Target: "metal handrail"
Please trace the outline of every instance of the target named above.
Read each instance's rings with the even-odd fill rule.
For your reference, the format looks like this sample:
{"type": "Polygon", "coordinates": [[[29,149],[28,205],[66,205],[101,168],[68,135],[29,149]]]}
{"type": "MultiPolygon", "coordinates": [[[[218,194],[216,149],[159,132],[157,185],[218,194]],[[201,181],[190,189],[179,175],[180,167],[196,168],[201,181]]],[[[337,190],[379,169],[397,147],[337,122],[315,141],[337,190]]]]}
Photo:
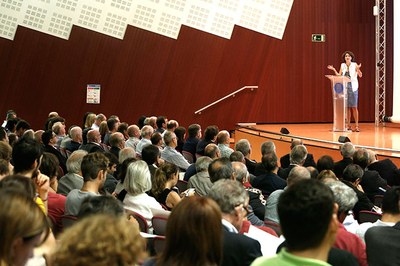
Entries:
{"type": "Polygon", "coordinates": [[[253,90],[259,87],[257,86],[245,86],[241,88],[219,99],[204,107],[194,112],[196,114],[201,114],[202,111],[224,100],[227,98],[232,97],[230,96],[235,97],[235,95],[241,91],[246,89],[250,89],[251,91],[255,91],[253,90]]]}

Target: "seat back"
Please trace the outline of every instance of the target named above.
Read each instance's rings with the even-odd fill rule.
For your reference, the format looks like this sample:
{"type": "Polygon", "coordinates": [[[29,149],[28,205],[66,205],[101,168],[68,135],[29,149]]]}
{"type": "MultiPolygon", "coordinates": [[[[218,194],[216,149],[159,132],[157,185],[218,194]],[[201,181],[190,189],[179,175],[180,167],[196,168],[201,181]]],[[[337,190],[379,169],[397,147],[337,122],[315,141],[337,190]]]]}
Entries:
{"type": "Polygon", "coordinates": [[[374,198],[374,202],[373,200],[374,205],[381,208],[382,206],[383,197],[385,196],[381,195],[375,195],[374,198]]]}
{"type": "Polygon", "coordinates": [[[163,251],[165,247],[165,243],[166,241],[165,236],[158,236],[153,239],[154,250],[156,254],[161,254],[163,251]]]}
{"type": "Polygon", "coordinates": [[[191,153],[186,151],[182,151],[182,154],[187,161],[191,164],[194,162],[194,157],[191,153]]]}
{"type": "Polygon", "coordinates": [[[364,210],[359,212],[359,223],[369,222],[373,223],[375,222],[382,217],[382,215],[378,213],[370,211],[366,211],[364,210]]]}
{"type": "Polygon", "coordinates": [[[156,235],[165,236],[166,234],[166,229],[168,218],[169,217],[161,216],[153,216],[152,220],[153,232],[156,235]]]}
{"type": "Polygon", "coordinates": [[[148,231],[149,227],[146,219],[140,214],[136,212],[131,210],[125,209],[125,212],[131,217],[132,217],[138,221],[140,230],[141,232],[148,233],[148,231]]]}
{"type": "Polygon", "coordinates": [[[264,220],[264,222],[265,226],[270,228],[274,230],[278,236],[281,236],[282,234],[282,232],[279,224],[269,220],[264,220]]]}

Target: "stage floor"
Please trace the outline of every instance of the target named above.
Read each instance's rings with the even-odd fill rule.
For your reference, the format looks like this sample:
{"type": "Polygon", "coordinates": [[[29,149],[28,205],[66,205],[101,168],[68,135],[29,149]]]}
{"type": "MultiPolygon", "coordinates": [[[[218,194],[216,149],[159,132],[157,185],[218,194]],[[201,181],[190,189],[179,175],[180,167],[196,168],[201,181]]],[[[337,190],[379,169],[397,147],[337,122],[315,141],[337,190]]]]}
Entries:
{"type": "Polygon", "coordinates": [[[360,132],[332,132],[332,123],[304,124],[253,124],[249,123],[244,126],[243,124],[238,124],[237,131],[245,133],[244,132],[261,137],[283,141],[290,142],[291,138],[298,138],[302,139],[306,145],[336,150],[336,153],[340,145],[338,141],[340,136],[347,136],[354,145],[358,147],[362,147],[372,149],[378,154],[387,157],[395,157],[400,158],[400,128],[398,124],[387,124],[384,126],[375,127],[374,123],[360,123],[360,132]],[[286,135],[281,134],[280,131],[283,127],[288,129],[290,133],[286,135]]]}

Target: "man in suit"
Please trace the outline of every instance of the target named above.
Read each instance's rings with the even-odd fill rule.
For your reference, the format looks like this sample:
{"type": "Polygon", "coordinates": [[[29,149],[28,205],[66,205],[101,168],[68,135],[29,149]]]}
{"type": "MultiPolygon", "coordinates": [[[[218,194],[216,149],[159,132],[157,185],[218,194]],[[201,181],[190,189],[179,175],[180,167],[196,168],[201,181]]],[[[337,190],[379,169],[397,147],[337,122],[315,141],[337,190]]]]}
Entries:
{"type": "Polygon", "coordinates": [[[76,150],[78,150],[82,143],[82,129],[78,126],[76,126],[71,128],[70,133],[71,140],[66,146],[66,150],[70,152],[71,153],[75,151],[76,150]]]}
{"type": "MultiPolygon", "coordinates": [[[[280,158],[280,164],[282,168],[288,168],[291,163],[290,160],[290,153],[285,155],[280,158]]],[[[314,160],[313,155],[308,153],[304,163],[303,166],[305,167],[312,166],[316,168],[316,164],[314,160]]],[[[290,147],[291,151],[295,146],[300,145],[304,145],[301,139],[292,139],[291,145],[290,147]]]]}
{"type": "Polygon", "coordinates": [[[88,152],[83,150],[77,150],[71,154],[67,160],[66,164],[68,173],[59,179],[57,193],[67,196],[70,191],[74,189],[80,189],[83,185],[83,179],[81,169],[81,164],[84,156],[88,154],[88,152]]]}
{"type": "Polygon", "coordinates": [[[375,152],[371,150],[368,150],[369,156],[369,161],[368,170],[373,170],[377,171],[382,178],[386,180],[389,186],[396,186],[400,185],[400,171],[397,167],[390,159],[378,160],[375,152]]]}
{"type": "Polygon", "coordinates": [[[338,178],[341,178],[344,170],[348,165],[353,163],[353,159],[352,158],[355,151],[355,149],[354,145],[350,142],[345,142],[340,148],[340,152],[343,158],[343,159],[337,162],[335,162],[334,166],[334,170],[333,170],[335,174],[338,178]]]}
{"type": "Polygon", "coordinates": [[[360,183],[364,191],[372,202],[375,195],[382,195],[388,188],[387,181],[382,178],[377,171],[369,170],[367,168],[369,160],[369,155],[367,150],[363,148],[359,148],[353,155],[353,162],[358,165],[364,170],[364,174],[360,183]]]}
{"type": "Polygon", "coordinates": [[[119,158],[119,151],[125,147],[125,139],[123,134],[119,132],[116,132],[111,134],[109,141],[111,148],[110,147],[110,152],[116,156],[116,158],[119,158]]]}
{"type": "Polygon", "coordinates": [[[305,161],[307,157],[308,152],[306,147],[305,146],[300,144],[301,145],[297,145],[291,150],[290,157],[290,165],[286,168],[280,170],[282,171],[278,171],[278,175],[282,178],[286,180],[290,172],[294,167],[299,166],[304,166],[305,161]]]}
{"type": "Polygon", "coordinates": [[[191,124],[188,128],[188,137],[186,141],[183,146],[183,150],[192,154],[194,159],[194,163],[196,160],[196,149],[197,145],[200,140],[202,136],[201,130],[201,126],[198,124],[191,124]]]}
{"type": "Polygon", "coordinates": [[[221,209],[222,214],[223,234],[224,238],[223,243],[223,259],[221,265],[226,266],[242,266],[249,265],[258,257],[262,256],[260,243],[256,240],[250,238],[244,235],[238,233],[242,227],[243,221],[247,214],[248,201],[248,197],[246,192],[242,185],[234,180],[225,179],[215,182],[213,186],[209,192],[208,196],[217,202],[221,209]]]}
{"type": "Polygon", "coordinates": [[[79,149],[84,150],[88,152],[88,153],[97,152],[105,152],[105,151],[101,144],[101,136],[99,131],[97,130],[92,130],[89,130],[87,134],[87,143],[82,145],[79,149]]]}
{"type": "MultiPolygon", "coordinates": [[[[261,154],[263,159],[264,155],[271,153],[276,153],[276,147],[273,141],[267,141],[261,144],[261,154]]],[[[264,167],[263,163],[261,162],[256,164],[255,171],[254,175],[257,176],[265,174],[268,172],[264,167]]]]}
{"type": "Polygon", "coordinates": [[[56,147],[57,139],[57,135],[51,130],[47,130],[49,131],[45,131],[42,135],[42,139],[44,146],[44,151],[47,152],[51,153],[55,155],[59,161],[59,164],[65,174],[67,172],[66,163],[66,157],[60,152],[59,148],[56,147]]]}

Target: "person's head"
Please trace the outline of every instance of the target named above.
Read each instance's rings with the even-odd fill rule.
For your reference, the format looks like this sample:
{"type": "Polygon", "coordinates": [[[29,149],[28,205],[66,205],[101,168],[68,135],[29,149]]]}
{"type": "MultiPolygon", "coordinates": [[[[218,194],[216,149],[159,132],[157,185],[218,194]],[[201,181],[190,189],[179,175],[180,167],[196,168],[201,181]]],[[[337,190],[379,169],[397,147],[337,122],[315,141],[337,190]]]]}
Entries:
{"type": "Polygon", "coordinates": [[[384,214],[400,215],[400,187],[396,186],[391,188],[386,191],[382,201],[382,210],[384,214]]]}
{"type": "Polygon", "coordinates": [[[151,164],[157,163],[160,157],[160,151],[158,147],[154,145],[147,145],[143,147],[142,152],[142,160],[146,162],[149,165],[153,165],[151,164]]]}
{"type": "Polygon", "coordinates": [[[73,141],[80,143],[82,143],[82,129],[78,126],[74,126],[76,127],[72,127],[70,131],[70,136],[73,141]]]}
{"type": "Polygon", "coordinates": [[[56,135],[63,136],[66,134],[65,125],[65,124],[61,122],[57,122],[53,124],[52,129],[52,130],[56,135]]]}
{"type": "Polygon", "coordinates": [[[104,152],[106,153],[102,153],[107,157],[108,161],[107,174],[109,174],[113,175],[117,168],[118,163],[119,165],[119,160],[113,153],[109,152],[104,152]]]}
{"type": "Polygon", "coordinates": [[[118,163],[121,163],[128,158],[136,158],[136,154],[135,150],[131,147],[125,147],[119,151],[118,163]]]}
{"type": "Polygon", "coordinates": [[[243,220],[247,215],[246,211],[248,206],[248,194],[242,185],[238,181],[234,180],[220,180],[214,183],[209,192],[208,197],[214,200],[219,206],[221,210],[223,218],[227,219],[239,232],[242,226],[243,220]]]}
{"type": "Polygon", "coordinates": [[[107,121],[108,130],[111,132],[116,132],[118,128],[119,124],[119,120],[118,120],[115,118],[110,117],[107,121]]]}
{"type": "Polygon", "coordinates": [[[167,123],[167,129],[168,131],[172,131],[173,132],[178,126],[179,128],[179,123],[175,120],[169,120],[167,123]]]}
{"type": "Polygon", "coordinates": [[[74,265],[97,265],[101,266],[110,265],[137,265],[139,261],[143,258],[145,247],[145,240],[141,237],[138,225],[128,221],[125,217],[102,214],[96,214],[83,219],[66,230],[60,237],[59,243],[51,259],[51,265],[58,266],[71,264],[71,258],[74,265]]]}
{"type": "Polygon", "coordinates": [[[154,130],[151,126],[147,125],[146,125],[142,127],[141,132],[141,137],[143,138],[150,139],[154,131],[154,130]]]}
{"type": "Polygon", "coordinates": [[[215,159],[221,157],[221,155],[220,150],[216,144],[212,143],[211,143],[207,145],[204,150],[204,156],[210,157],[211,159],[215,159]]]}
{"type": "Polygon", "coordinates": [[[353,155],[353,163],[358,165],[363,169],[364,169],[368,166],[369,158],[369,154],[367,150],[368,149],[361,148],[357,150],[356,150],[354,154],[353,155]]]}
{"type": "Polygon", "coordinates": [[[157,128],[162,129],[160,128],[166,129],[167,125],[167,120],[165,116],[158,116],[156,122],[157,128]]]}
{"type": "Polygon", "coordinates": [[[123,123],[120,123],[117,129],[118,132],[122,133],[124,137],[126,136],[128,137],[127,131],[128,127],[128,124],[125,122],[121,122],[123,123]]]}
{"type": "Polygon", "coordinates": [[[267,172],[271,172],[275,170],[278,166],[278,159],[275,152],[270,152],[263,154],[262,159],[262,164],[267,172]]]}
{"type": "Polygon", "coordinates": [[[144,193],[148,191],[152,188],[151,175],[147,164],[143,160],[138,160],[128,164],[124,181],[123,180],[124,187],[127,192],[132,195],[136,195],[144,193]]]}
{"type": "Polygon", "coordinates": [[[367,149],[369,156],[368,165],[377,161],[377,157],[376,153],[372,150],[371,149],[367,149]]]}
{"type": "Polygon", "coordinates": [[[290,186],[304,179],[310,179],[311,177],[311,175],[307,168],[301,166],[297,166],[293,168],[292,169],[289,173],[287,180],[288,187],[289,186],[290,186]]]}
{"type": "Polygon", "coordinates": [[[92,129],[94,130],[89,130],[87,134],[87,142],[90,143],[90,142],[99,143],[101,142],[101,136],[100,131],[92,129]]]}
{"type": "Polygon", "coordinates": [[[164,142],[167,146],[174,147],[174,149],[177,145],[177,138],[174,132],[170,131],[169,131],[165,132],[165,133],[163,137],[164,142]]]}
{"type": "Polygon", "coordinates": [[[327,242],[328,246],[334,243],[338,224],[337,223],[336,213],[337,209],[332,192],[326,185],[314,179],[306,179],[298,182],[289,187],[280,195],[277,208],[281,229],[286,241],[288,251],[302,251],[319,247],[327,242]]]}
{"type": "Polygon", "coordinates": [[[236,151],[240,151],[245,157],[248,157],[251,152],[251,147],[250,142],[246,139],[240,139],[235,145],[235,149],[236,151]]]}
{"type": "Polygon", "coordinates": [[[125,146],[125,139],[123,134],[119,132],[115,132],[110,135],[109,142],[111,147],[116,147],[120,149],[124,148],[125,146]]]}
{"type": "Polygon", "coordinates": [[[229,144],[230,140],[230,135],[228,131],[226,130],[221,130],[217,135],[217,143],[220,144],[229,144]]]}
{"type": "Polygon", "coordinates": [[[30,198],[32,200],[34,200],[36,196],[36,187],[34,183],[33,179],[31,179],[21,175],[10,175],[3,178],[0,182],[0,191],[11,190],[19,193],[24,194],[30,198]]]}
{"type": "Polygon", "coordinates": [[[135,158],[128,158],[120,164],[120,166],[117,177],[120,181],[121,184],[124,184],[124,182],[126,175],[129,164],[138,160],[135,158]]]}
{"type": "Polygon", "coordinates": [[[57,142],[57,137],[55,133],[51,130],[46,130],[48,131],[43,132],[42,137],[42,141],[44,145],[55,145],[57,142]]]}
{"type": "Polygon", "coordinates": [[[354,53],[350,51],[345,51],[342,55],[343,62],[346,62],[348,59],[350,62],[354,62],[355,60],[354,53]]]}
{"type": "Polygon", "coordinates": [[[219,265],[222,258],[222,246],[223,242],[222,233],[221,214],[219,206],[211,199],[203,197],[189,197],[185,199],[173,209],[168,219],[166,230],[166,243],[162,254],[157,262],[161,265],[170,265],[174,264],[181,265],[196,265],[200,266],[207,265],[219,265]]]}
{"type": "Polygon", "coordinates": [[[195,163],[196,172],[198,173],[203,172],[208,172],[208,169],[209,165],[212,161],[211,157],[203,156],[197,159],[195,163]]]}
{"type": "Polygon", "coordinates": [[[319,171],[313,166],[308,166],[306,167],[309,172],[310,172],[311,178],[316,179],[317,179],[318,175],[319,175],[319,171]]]}
{"type": "Polygon", "coordinates": [[[222,157],[224,158],[220,158],[216,159],[209,164],[208,171],[210,178],[211,182],[214,183],[219,180],[222,179],[233,179],[233,171],[232,164],[228,158],[222,157]]]}
{"type": "Polygon", "coordinates": [[[14,167],[14,173],[22,173],[26,172],[31,171],[38,167],[40,163],[40,157],[42,156],[43,152],[41,145],[34,140],[29,138],[22,138],[14,144],[12,152],[12,159],[14,167]]]}
{"type": "Polygon", "coordinates": [[[108,128],[107,121],[102,121],[99,126],[99,130],[98,131],[101,136],[102,136],[106,135],[109,131],[108,128]]]}
{"type": "Polygon", "coordinates": [[[239,151],[235,151],[233,152],[232,152],[229,158],[231,162],[238,161],[236,162],[241,162],[245,163],[245,158],[241,152],[239,151]]]}
{"type": "Polygon", "coordinates": [[[84,156],[82,160],[81,166],[81,170],[84,181],[85,182],[91,182],[95,181],[99,183],[101,188],[104,183],[107,174],[107,170],[109,161],[105,155],[101,153],[97,152],[93,153],[91,153],[84,156]]]}
{"type": "Polygon", "coordinates": [[[347,142],[340,146],[340,152],[344,159],[345,158],[351,158],[351,160],[355,151],[355,149],[354,145],[350,142],[347,142]]]}
{"type": "Polygon", "coordinates": [[[27,121],[23,120],[19,120],[17,124],[16,125],[16,133],[18,137],[21,137],[25,131],[31,128],[30,124],[27,121]]]}
{"type": "Polygon", "coordinates": [[[343,179],[344,180],[350,182],[354,184],[359,184],[361,181],[364,174],[364,171],[359,165],[355,164],[350,164],[344,169],[342,177],[343,179]]]}
{"type": "Polygon", "coordinates": [[[249,173],[245,164],[241,162],[232,162],[233,175],[236,180],[241,183],[246,183],[248,180],[249,173]]]}
{"type": "Polygon", "coordinates": [[[0,141],[4,142],[8,142],[8,137],[7,133],[3,127],[0,127],[0,141]]]}
{"type": "Polygon", "coordinates": [[[175,183],[174,186],[178,180],[179,176],[179,169],[176,165],[166,162],[160,166],[155,172],[152,182],[152,189],[151,187],[152,193],[156,196],[158,196],[165,188],[166,183],[169,182],[175,183]]]}
{"type": "Polygon", "coordinates": [[[295,146],[299,145],[303,145],[303,141],[301,139],[297,139],[295,138],[291,140],[290,150],[291,148],[292,150],[295,146]]]}
{"type": "Polygon", "coordinates": [[[308,153],[307,148],[303,145],[300,144],[293,147],[290,153],[290,163],[292,164],[303,165],[303,164],[305,161],[308,153]]]}
{"type": "Polygon", "coordinates": [[[96,114],[95,114],[91,112],[89,113],[87,113],[87,114],[84,121],[84,128],[91,128],[91,127],[95,121],[96,119],[96,114]]]}
{"type": "Polygon", "coordinates": [[[183,143],[185,141],[186,129],[184,127],[180,126],[178,127],[174,130],[174,132],[178,140],[178,142],[183,143]]]}
{"type": "Polygon", "coordinates": [[[57,178],[59,174],[59,161],[57,157],[53,154],[52,153],[44,152],[42,157],[40,166],[39,168],[40,172],[46,175],[50,178],[50,187],[57,191],[58,181],[57,183],[57,178]]]}
{"type": "Polygon", "coordinates": [[[262,143],[261,148],[261,154],[263,155],[274,152],[274,153],[276,152],[276,148],[274,142],[270,141],[265,141],[267,142],[262,143]]]}
{"type": "Polygon", "coordinates": [[[343,222],[349,211],[353,209],[354,205],[357,203],[358,199],[355,191],[351,188],[343,183],[339,181],[335,181],[333,182],[327,182],[323,183],[326,184],[332,191],[334,195],[334,199],[338,206],[338,210],[337,215],[340,222],[343,222]]]}
{"type": "Polygon", "coordinates": [[[208,141],[212,141],[214,142],[219,131],[219,128],[217,126],[213,125],[207,127],[204,133],[204,140],[208,141]]]}
{"type": "Polygon", "coordinates": [[[157,126],[157,117],[155,116],[151,116],[149,119],[148,124],[154,128],[155,129],[159,128],[157,126]]]}
{"type": "Polygon", "coordinates": [[[105,115],[101,113],[100,113],[96,115],[96,118],[94,123],[98,126],[102,123],[102,122],[107,120],[105,115]]]}
{"type": "Polygon", "coordinates": [[[143,115],[139,117],[138,122],[137,124],[140,129],[143,128],[144,125],[147,125],[145,124],[146,116],[143,115]]]}
{"type": "Polygon", "coordinates": [[[334,161],[332,157],[328,155],[322,155],[317,162],[317,169],[320,173],[323,170],[333,170],[334,168],[334,161]]]}
{"type": "Polygon", "coordinates": [[[81,175],[81,165],[84,155],[85,157],[88,153],[87,151],[81,150],[75,150],[68,158],[66,164],[66,166],[68,173],[78,174],[81,175]]]}
{"type": "Polygon", "coordinates": [[[318,177],[314,178],[320,181],[325,183],[333,181],[337,181],[339,180],[336,176],[334,172],[331,170],[323,170],[316,176],[318,177]]]}
{"type": "Polygon", "coordinates": [[[140,130],[138,126],[136,125],[130,125],[127,130],[128,136],[132,138],[139,138],[140,136],[140,130]]]}
{"type": "Polygon", "coordinates": [[[122,202],[118,200],[114,197],[110,195],[102,195],[100,196],[87,197],[82,203],[78,214],[78,218],[81,219],[92,215],[99,214],[106,214],[117,217],[122,217],[125,213],[124,208],[122,202]]]}
{"type": "Polygon", "coordinates": [[[13,110],[8,110],[6,113],[6,118],[7,122],[8,120],[17,118],[17,113],[13,110]]]}
{"type": "Polygon", "coordinates": [[[0,159],[3,159],[9,162],[11,162],[10,161],[12,157],[12,147],[6,142],[0,141],[0,159]]]}
{"type": "Polygon", "coordinates": [[[5,159],[0,159],[0,181],[5,177],[9,175],[10,175],[11,171],[12,171],[10,165],[9,161],[3,160],[5,159]]]}
{"type": "Polygon", "coordinates": [[[200,139],[202,137],[201,132],[201,126],[198,124],[191,124],[188,128],[188,137],[191,138],[196,138],[200,139]]]}
{"type": "Polygon", "coordinates": [[[162,139],[163,141],[162,136],[159,132],[154,132],[150,139],[150,140],[152,144],[158,146],[162,146],[163,144],[162,139]]]}
{"type": "Polygon", "coordinates": [[[18,193],[12,190],[2,189],[0,195],[0,252],[0,260],[2,265],[11,265],[22,266],[26,264],[27,260],[33,256],[33,249],[45,241],[45,240],[49,234],[49,227],[44,213],[32,199],[23,193],[18,193]]]}

